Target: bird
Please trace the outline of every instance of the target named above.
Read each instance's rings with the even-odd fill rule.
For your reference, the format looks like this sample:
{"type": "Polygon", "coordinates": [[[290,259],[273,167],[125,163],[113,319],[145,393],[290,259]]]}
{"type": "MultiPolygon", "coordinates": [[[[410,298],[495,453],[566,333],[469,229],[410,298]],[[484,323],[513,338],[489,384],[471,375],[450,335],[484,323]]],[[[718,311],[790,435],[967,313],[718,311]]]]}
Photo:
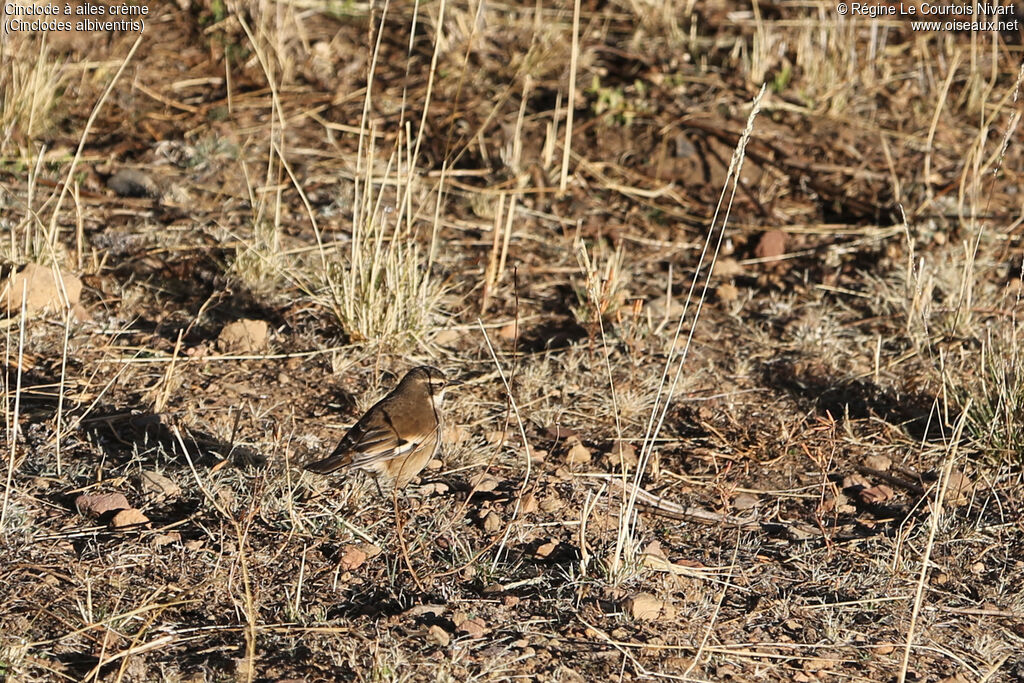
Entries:
{"type": "Polygon", "coordinates": [[[357,469],[369,472],[379,484],[380,479],[393,481],[395,489],[404,489],[440,450],[443,420],[441,410],[442,400],[447,389],[463,383],[457,380],[447,379],[442,371],[430,366],[419,366],[410,370],[390,393],[371,407],[345,435],[331,454],[326,458],[307,464],[304,469],[317,473],[327,474],[344,469],[357,469]]]}

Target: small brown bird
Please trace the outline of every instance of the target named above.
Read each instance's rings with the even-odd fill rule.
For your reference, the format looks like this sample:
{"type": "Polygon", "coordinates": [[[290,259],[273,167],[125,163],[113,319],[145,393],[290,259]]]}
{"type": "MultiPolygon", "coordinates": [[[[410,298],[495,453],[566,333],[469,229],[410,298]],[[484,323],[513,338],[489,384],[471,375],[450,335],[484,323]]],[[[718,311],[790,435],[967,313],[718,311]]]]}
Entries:
{"type": "Polygon", "coordinates": [[[446,388],[462,384],[456,380],[448,380],[440,370],[427,366],[420,366],[409,371],[392,391],[368,410],[346,434],[329,457],[306,465],[306,470],[326,474],[343,468],[366,470],[376,479],[381,477],[394,481],[395,487],[401,489],[407,486],[440,450],[442,424],[441,405],[446,388]]]}

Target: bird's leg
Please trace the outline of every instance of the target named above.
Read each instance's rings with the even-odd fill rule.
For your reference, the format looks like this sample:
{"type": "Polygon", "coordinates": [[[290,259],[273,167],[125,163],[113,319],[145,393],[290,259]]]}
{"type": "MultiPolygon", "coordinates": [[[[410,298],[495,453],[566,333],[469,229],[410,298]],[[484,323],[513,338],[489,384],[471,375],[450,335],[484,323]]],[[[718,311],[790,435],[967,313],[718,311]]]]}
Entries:
{"type": "Polygon", "coordinates": [[[398,491],[396,487],[393,491],[393,501],[396,524],[396,532],[400,548],[407,567],[414,582],[422,593],[427,593],[415,570],[412,564],[404,537],[404,521],[402,517],[398,497],[398,491]]]}

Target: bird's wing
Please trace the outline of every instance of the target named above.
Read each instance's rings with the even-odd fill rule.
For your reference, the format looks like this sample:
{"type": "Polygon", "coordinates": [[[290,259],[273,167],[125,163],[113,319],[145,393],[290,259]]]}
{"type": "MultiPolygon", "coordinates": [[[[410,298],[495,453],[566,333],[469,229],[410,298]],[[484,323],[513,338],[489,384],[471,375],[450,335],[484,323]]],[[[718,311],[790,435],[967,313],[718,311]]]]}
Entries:
{"type": "Polygon", "coordinates": [[[358,466],[379,458],[387,458],[389,452],[394,449],[391,444],[395,441],[394,431],[386,424],[376,423],[371,418],[372,408],[347,432],[330,455],[323,459],[306,465],[307,470],[324,474],[333,472],[344,467],[358,466]]]}
{"type": "Polygon", "coordinates": [[[429,437],[431,432],[401,436],[394,427],[388,411],[384,409],[382,413],[384,419],[365,425],[359,430],[359,423],[350,431],[357,432],[348,447],[352,454],[352,465],[356,467],[363,466],[378,461],[391,459],[407,453],[415,449],[429,437]]]}

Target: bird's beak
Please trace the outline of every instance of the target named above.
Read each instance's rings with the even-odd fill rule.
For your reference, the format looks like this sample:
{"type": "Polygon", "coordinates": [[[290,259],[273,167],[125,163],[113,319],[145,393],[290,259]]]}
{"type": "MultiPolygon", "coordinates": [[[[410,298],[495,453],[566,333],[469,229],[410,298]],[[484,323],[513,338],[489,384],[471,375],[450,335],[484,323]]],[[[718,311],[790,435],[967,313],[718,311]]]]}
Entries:
{"type": "Polygon", "coordinates": [[[446,389],[452,387],[461,386],[465,384],[463,381],[452,379],[454,380],[446,380],[445,387],[446,389]]]}

